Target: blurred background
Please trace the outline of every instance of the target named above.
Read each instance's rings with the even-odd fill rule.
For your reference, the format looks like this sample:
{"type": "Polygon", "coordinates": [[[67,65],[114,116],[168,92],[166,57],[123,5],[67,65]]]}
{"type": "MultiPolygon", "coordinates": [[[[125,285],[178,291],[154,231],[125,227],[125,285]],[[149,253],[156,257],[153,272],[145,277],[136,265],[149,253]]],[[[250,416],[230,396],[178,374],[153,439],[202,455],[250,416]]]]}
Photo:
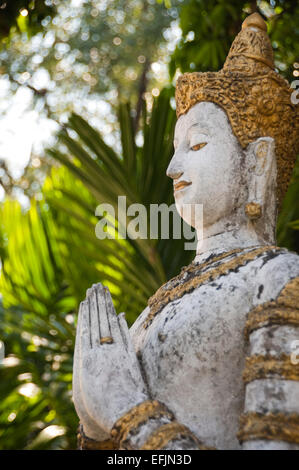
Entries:
{"type": "MultiPolygon", "coordinates": [[[[110,288],[117,312],[125,311],[130,325],[146,305],[147,300],[161,284],[175,275],[193,259],[194,253],[183,249],[184,240],[98,240],[95,235],[95,209],[99,203],[108,202],[117,208],[117,195],[126,195],[128,204],[138,202],[148,207],[150,203],[173,203],[172,184],[164,173],[173,152],[172,142],[175,119],[174,84],[179,74],[188,71],[219,70],[244,18],[254,11],[260,12],[267,22],[277,69],[290,83],[299,80],[299,3],[295,0],[249,1],[229,0],[0,0],[0,253],[1,257],[0,292],[0,339],[5,345],[5,357],[0,366],[0,449],[75,449],[78,421],[71,398],[72,361],[78,305],[91,283],[102,282],[110,288]]],[[[299,166],[298,161],[279,217],[277,243],[299,253],[299,166]]]]}

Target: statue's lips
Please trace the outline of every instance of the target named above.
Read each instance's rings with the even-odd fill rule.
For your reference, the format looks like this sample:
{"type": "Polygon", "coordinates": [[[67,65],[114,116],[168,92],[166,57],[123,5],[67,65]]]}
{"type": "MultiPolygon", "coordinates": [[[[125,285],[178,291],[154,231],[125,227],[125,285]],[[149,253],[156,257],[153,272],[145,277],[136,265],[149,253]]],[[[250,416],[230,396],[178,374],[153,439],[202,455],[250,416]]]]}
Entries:
{"type": "Polygon", "coordinates": [[[192,184],[191,182],[181,181],[175,184],[174,185],[174,192],[181,190],[186,187],[192,184]]]}

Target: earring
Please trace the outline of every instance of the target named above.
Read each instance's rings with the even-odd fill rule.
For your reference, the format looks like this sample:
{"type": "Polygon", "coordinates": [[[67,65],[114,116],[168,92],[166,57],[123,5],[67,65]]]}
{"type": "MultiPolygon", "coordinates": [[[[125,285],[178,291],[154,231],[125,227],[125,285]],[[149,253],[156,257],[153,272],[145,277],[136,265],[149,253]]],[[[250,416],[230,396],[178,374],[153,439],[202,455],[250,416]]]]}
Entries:
{"type": "Polygon", "coordinates": [[[259,203],[251,202],[249,203],[247,203],[245,207],[245,213],[250,220],[255,220],[261,217],[262,213],[262,209],[260,204],[259,203]]]}

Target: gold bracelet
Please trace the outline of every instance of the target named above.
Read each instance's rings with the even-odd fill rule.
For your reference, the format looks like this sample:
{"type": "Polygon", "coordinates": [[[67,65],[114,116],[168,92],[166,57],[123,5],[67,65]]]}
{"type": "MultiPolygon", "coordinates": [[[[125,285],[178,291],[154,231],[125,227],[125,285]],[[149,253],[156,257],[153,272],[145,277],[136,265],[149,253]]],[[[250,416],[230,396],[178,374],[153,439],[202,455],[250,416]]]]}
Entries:
{"type": "Polygon", "coordinates": [[[78,446],[78,450],[116,450],[117,448],[116,444],[115,443],[112,439],[108,439],[101,441],[97,441],[93,439],[89,438],[84,434],[83,427],[84,426],[80,425],[78,431],[77,438],[78,446]]]}
{"type": "Polygon", "coordinates": [[[150,419],[159,417],[164,416],[171,420],[174,420],[174,416],[168,409],[165,405],[156,400],[153,401],[149,400],[144,402],[143,402],[133,408],[116,422],[111,432],[111,436],[114,441],[118,444],[118,446],[127,439],[129,434],[150,419]]]}
{"type": "Polygon", "coordinates": [[[211,450],[211,448],[205,447],[191,431],[185,426],[175,421],[170,423],[162,425],[158,429],[153,432],[141,448],[141,450],[163,450],[170,441],[184,437],[192,440],[200,450],[211,450]]]}
{"type": "Polygon", "coordinates": [[[274,378],[282,380],[290,380],[299,381],[299,365],[292,364],[291,361],[290,356],[286,354],[283,354],[278,357],[273,356],[269,355],[256,355],[249,357],[247,357],[243,374],[243,379],[246,384],[253,381],[253,380],[269,378],[274,378]]]}
{"type": "Polygon", "coordinates": [[[237,435],[238,438],[241,443],[245,441],[258,439],[286,441],[292,443],[299,444],[299,414],[270,413],[265,415],[254,412],[250,412],[241,416],[240,421],[240,429],[237,435]]]}

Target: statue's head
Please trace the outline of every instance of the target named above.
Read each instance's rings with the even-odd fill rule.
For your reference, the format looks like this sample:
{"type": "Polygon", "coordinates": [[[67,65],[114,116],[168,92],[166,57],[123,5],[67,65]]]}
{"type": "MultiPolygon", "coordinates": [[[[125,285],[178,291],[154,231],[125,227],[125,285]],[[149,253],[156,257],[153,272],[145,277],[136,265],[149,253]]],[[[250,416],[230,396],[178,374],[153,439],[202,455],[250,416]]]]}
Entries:
{"type": "Polygon", "coordinates": [[[261,16],[256,13],[247,17],[242,26],[242,30],[234,41],[222,70],[218,72],[196,73],[187,73],[178,78],[176,93],[177,112],[178,120],[176,125],[174,141],[175,152],[166,173],[174,179],[174,194],[177,205],[186,204],[203,204],[204,218],[207,224],[211,224],[241,207],[246,208],[247,215],[253,219],[265,212],[266,206],[276,213],[276,201],[280,204],[287,189],[297,153],[299,149],[298,142],[299,118],[298,108],[291,101],[292,90],[287,82],[274,71],[273,51],[267,33],[267,26],[261,16]]]}

